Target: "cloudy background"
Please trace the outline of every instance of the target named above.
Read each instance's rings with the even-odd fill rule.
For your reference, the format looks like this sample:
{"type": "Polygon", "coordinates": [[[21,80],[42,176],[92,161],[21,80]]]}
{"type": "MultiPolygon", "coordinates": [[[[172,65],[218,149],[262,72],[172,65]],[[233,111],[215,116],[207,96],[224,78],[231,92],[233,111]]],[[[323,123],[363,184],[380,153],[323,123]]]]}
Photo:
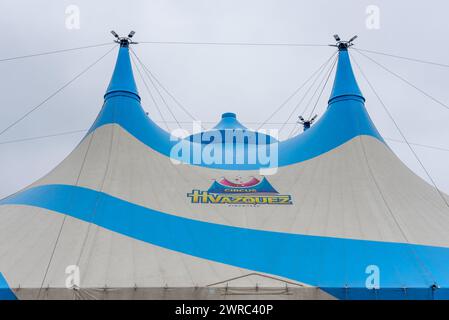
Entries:
{"type": "MultiPolygon", "coordinates": [[[[447,1],[286,1],[282,0],[222,1],[211,0],[105,1],[40,1],[2,0],[0,4],[2,39],[0,59],[54,50],[105,43],[113,40],[108,31],[115,29],[120,35],[135,29],[137,41],[284,43],[301,43],[332,44],[334,32],[347,39],[357,33],[356,47],[449,64],[449,54],[447,13],[449,8],[447,1]],[[67,8],[70,4],[79,8],[79,28],[67,28],[67,8]],[[370,17],[366,10],[371,4],[379,7],[380,29],[367,28],[370,17]]],[[[334,52],[332,47],[267,46],[223,46],[201,45],[140,44],[133,47],[141,59],[164,85],[197,118],[212,126],[224,111],[236,112],[243,123],[255,123],[263,121],[321,64],[334,52]]],[[[88,128],[101,108],[103,95],[111,75],[116,54],[115,50],[88,72],[17,125],[0,136],[0,197],[10,194],[36,180],[53,168],[73,149],[83,136],[82,132],[42,139],[11,143],[3,142],[88,128]]],[[[0,62],[0,131],[27,112],[107,51],[108,46],[23,59],[0,62]]],[[[439,105],[354,52],[354,56],[383,99],[400,127],[410,142],[441,147],[449,149],[449,110],[439,105]]],[[[444,103],[449,104],[449,68],[407,61],[386,56],[370,55],[375,59],[444,103]]],[[[440,188],[449,193],[449,152],[415,145],[416,152],[440,188]]],[[[401,139],[395,127],[355,67],[361,88],[367,100],[366,106],[379,131],[386,138],[401,139]]],[[[426,178],[406,144],[387,140],[392,149],[413,171],[426,178]]],[[[136,72],[136,78],[145,108],[155,121],[162,120],[136,72]]],[[[302,95],[298,95],[269,122],[284,123],[302,95]]],[[[192,120],[169,99],[173,111],[180,122],[192,120]]],[[[320,116],[325,109],[329,90],[328,85],[316,110],[320,116]]],[[[285,138],[293,127],[289,123],[280,135],[285,138]]],[[[163,110],[166,119],[173,121],[168,110],[163,110]]]]}

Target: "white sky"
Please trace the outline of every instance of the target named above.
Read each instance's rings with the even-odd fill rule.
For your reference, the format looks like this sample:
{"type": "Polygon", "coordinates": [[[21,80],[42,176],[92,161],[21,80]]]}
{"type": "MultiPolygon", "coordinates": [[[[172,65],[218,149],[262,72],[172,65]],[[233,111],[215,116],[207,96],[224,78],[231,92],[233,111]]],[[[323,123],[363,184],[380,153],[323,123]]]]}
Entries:
{"type": "MultiPolygon", "coordinates": [[[[337,32],[344,39],[357,33],[356,47],[440,62],[449,64],[447,1],[311,1],[275,0],[233,1],[194,0],[124,1],[42,1],[2,0],[0,4],[2,39],[0,59],[53,50],[103,43],[113,40],[109,32],[112,28],[121,34],[136,30],[135,41],[247,42],[332,44],[332,35],[337,32]],[[76,5],[80,10],[80,29],[67,29],[65,9],[70,5],[76,5]],[[380,10],[380,29],[366,28],[367,5],[377,5],[380,10]]],[[[204,121],[217,122],[222,112],[236,112],[241,122],[262,122],[334,51],[329,47],[208,46],[139,44],[134,47],[139,56],[158,78],[194,116],[204,121]]],[[[0,131],[37,104],[104,53],[108,48],[102,47],[0,63],[0,131]]],[[[104,59],[90,71],[0,138],[0,142],[10,140],[88,128],[101,108],[103,95],[111,75],[115,59],[115,52],[104,59]]],[[[449,111],[387,73],[364,58],[353,53],[385,102],[409,141],[449,148],[449,111]]],[[[0,197],[6,196],[31,183],[49,171],[68,155],[83,136],[78,134],[10,144],[0,144],[0,197]]],[[[415,63],[387,57],[371,55],[377,60],[445,103],[449,104],[449,68],[415,63]]],[[[415,146],[417,153],[441,189],[449,193],[449,152],[415,146]]],[[[367,100],[366,107],[383,137],[400,139],[399,134],[362,78],[355,69],[362,90],[367,100]]],[[[405,144],[388,141],[395,153],[416,173],[423,176],[423,172],[405,144]]],[[[136,72],[135,74],[144,106],[155,121],[160,118],[136,72]]],[[[299,100],[299,95],[271,121],[284,122],[299,100]]],[[[328,87],[316,109],[320,116],[325,109],[329,91],[328,87]]],[[[172,103],[172,109],[180,121],[190,121],[188,117],[172,103]]],[[[287,126],[285,132],[290,132],[292,126],[287,126]]]]}

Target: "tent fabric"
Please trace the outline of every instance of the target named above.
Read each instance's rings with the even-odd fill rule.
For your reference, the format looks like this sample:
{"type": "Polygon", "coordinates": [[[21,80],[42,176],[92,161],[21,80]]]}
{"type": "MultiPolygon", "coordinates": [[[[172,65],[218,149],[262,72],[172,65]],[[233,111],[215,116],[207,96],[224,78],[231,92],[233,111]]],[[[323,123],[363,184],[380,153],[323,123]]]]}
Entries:
{"type": "MultiPolygon", "coordinates": [[[[327,111],[311,129],[291,139],[278,143],[279,161],[278,166],[285,166],[311,159],[331,150],[360,135],[367,135],[383,140],[372,122],[364,106],[364,99],[361,98],[358,87],[352,72],[346,72],[346,67],[350,67],[349,57],[347,53],[340,56],[336,79],[343,78],[346,87],[357,88],[353,95],[349,95],[345,92],[338,94],[341,90],[339,86],[334,85],[333,98],[327,111]],[[346,76],[339,76],[342,72],[346,76]]],[[[135,93],[135,89],[129,89],[126,82],[121,90],[115,84],[116,92],[111,95],[106,95],[105,102],[99,116],[90,130],[89,133],[106,124],[117,124],[147,146],[164,155],[175,157],[171,152],[173,148],[179,141],[173,137],[146,116],[135,93]]],[[[197,163],[192,159],[193,155],[187,159],[181,158],[177,159],[190,164],[199,165],[203,167],[217,168],[225,170],[252,170],[267,167],[263,164],[258,162],[254,164],[246,163],[237,165],[227,164],[208,164],[203,162],[197,163]]],[[[130,68],[127,76],[122,75],[124,67],[117,68],[121,73],[114,72],[111,83],[117,83],[122,78],[126,80],[133,75],[130,68]]],[[[129,57],[128,48],[122,47],[119,52],[117,63],[129,64],[129,57]]],[[[223,124],[223,120],[227,123],[231,122],[235,124],[236,120],[231,117],[226,117],[218,124],[220,128],[223,124]]],[[[236,129],[243,129],[242,125],[237,125],[236,129]]],[[[257,148],[257,146],[245,146],[249,148],[257,148]]],[[[276,139],[270,142],[277,143],[276,139]]]]}
{"type": "Polygon", "coordinates": [[[16,300],[16,297],[10,288],[8,284],[1,273],[0,274],[0,300],[16,300]]]}
{"type": "MultiPolygon", "coordinates": [[[[372,122],[365,108],[365,101],[356,82],[346,50],[340,50],[335,82],[327,110],[320,120],[304,133],[285,141],[275,142],[279,152],[278,167],[273,175],[260,175],[265,164],[214,164],[173,157],[172,149],[178,143],[197,148],[190,139],[174,140],[142,111],[133,76],[127,47],[121,46],[102,110],[88,133],[68,157],[47,175],[23,190],[0,201],[0,271],[18,297],[27,299],[63,297],[72,298],[80,294],[101,298],[162,298],[166,297],[201,298],[225,297],[228,289],[258,297],[259,288],[265,288],[264,295],[275,289],[280,298],[395,299],[449,299],[449,274],[445,267],[449,262],[449,210],[437,190],[410,171],[389,149],[372,122]],[[240,181],[263,181],[268,190],[246,190],[255,193],[238,195],[238,188],[230,184],[228,189],[213,190],[218,181],[236,181],[235,177],[245,177],[240,181]],[[79,266],[80,288],[76,292],[66,289],[67,266],[79,266]],[[379,286],[369,287],[372,268],[379,270],[379,286]]],[[[243,125],[237,125],[235,115],[227,114],[216,130],[247,130],[243,125]]],[[[242,142],[242,148],[261,148],[258,142],[252,145],[242,142]]]]}

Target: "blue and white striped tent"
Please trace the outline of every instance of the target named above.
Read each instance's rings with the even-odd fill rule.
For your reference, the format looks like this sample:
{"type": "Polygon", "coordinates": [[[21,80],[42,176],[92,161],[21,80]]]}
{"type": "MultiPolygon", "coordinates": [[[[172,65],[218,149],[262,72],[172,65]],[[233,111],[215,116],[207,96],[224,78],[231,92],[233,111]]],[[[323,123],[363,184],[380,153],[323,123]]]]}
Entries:
{"type": "Polygon", "coordinates": [[[184,298],[199,299],[231,297],[263,297],[291,299],[449,299],[449,217],[448,198],[410,171],[393,153],[377,131],[365,108],[365,100],[355,80],[347,48],[340,47],[335,79],[327,110],[309,130],[285,141],[279,141],[268,133],[255,133],[239,123],[234,114],[227,113],[214,129],[192,135],[185,139],[174,138],[149,118],[142,109],[131,66],[128,43],[121,43],[112,79],[104,97],[104,105],[91,129],[70,155],[48,174],[25,189],[0,201],[0,298],[42,299],[65,298],[184,298]],[[263,146],[262,154],[270,161],[249,161],[251,151],[259,152],[263,146]],[[215,141],[228,133],[234,136],[232,141],[215,141]],[[208,154],[209,158],[194,159],[198,152],[208,154]],[[209,189],[213,184],[220,185],[218,189],[209,189]],[[240,150],[244,154],[242,162],[238,155],[240,150]],[[243,134],[243,140],[237,142],[239,134],[243,134]]]}

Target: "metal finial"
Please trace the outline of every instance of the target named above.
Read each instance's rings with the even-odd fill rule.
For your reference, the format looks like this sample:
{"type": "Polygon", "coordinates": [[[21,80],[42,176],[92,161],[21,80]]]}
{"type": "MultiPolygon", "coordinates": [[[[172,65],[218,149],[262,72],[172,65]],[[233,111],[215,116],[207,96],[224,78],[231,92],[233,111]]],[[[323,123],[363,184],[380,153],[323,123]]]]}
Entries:
{"type": "Polygon", "coordinates": [[[341,38],[337,35],[339,34],[336,34],[333,36],[336,42],[336,44],[331,44],[330,46],[336,47],[340,49],[346,49],[352,46],[353,45],[353,41],[359,37],[356,35],[351,38],[349,39],[351,40],[345,41],[341,40],[341,38]]]}
{"type": "Polygon", "coordinates": [[[308,120],[306,120],[301,116],[299,116],[299,121],[297,122],[303,125],[303,130],[305,131],[310,128],[313,123],[316,119],[318,115],[314,115],[313,117],[308,120]]]}
{"type": "Polygon", "coordinates": [[[130,31],[128,35],[128,36],[121,37],[113,30],[112,29],[111,33],[116,39],[113,41],[120,44],[120,46],[127,47],[130,45],[128,44],[136,44],[139,42],[135,42],[131,40],[135,33],[135,31],[130,31]]]}

